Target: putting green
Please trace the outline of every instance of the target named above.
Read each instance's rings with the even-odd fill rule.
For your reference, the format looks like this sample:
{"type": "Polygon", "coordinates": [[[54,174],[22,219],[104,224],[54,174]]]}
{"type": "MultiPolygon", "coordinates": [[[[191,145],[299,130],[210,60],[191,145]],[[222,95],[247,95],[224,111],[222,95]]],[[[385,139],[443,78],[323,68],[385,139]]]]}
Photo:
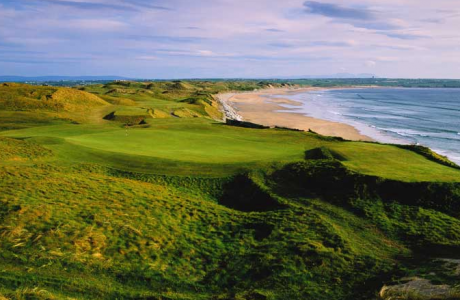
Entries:
{"type": "Polygon", "coordinates": [[[259,130],[240,129],[236,130],[233,128],[229,129],[219,125],[215,125],[210,128],[203,127],[173,130],[169,129],[125,129],[113,131],[69,137],[65,140],[71,143],[96,149],[135,155],[149,156],[180,161],[204,163],[234,163],[277,160],[296,159],[302,159],[305,146],[298,134],[287,135],[283,132],[270,131],[270,133],[259,130]]]}

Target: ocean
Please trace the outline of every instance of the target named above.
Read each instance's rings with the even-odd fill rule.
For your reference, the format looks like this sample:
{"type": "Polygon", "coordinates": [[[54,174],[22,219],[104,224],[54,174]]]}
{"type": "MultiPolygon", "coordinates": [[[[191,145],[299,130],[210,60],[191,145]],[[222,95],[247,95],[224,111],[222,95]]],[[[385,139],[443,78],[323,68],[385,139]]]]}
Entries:
{"type": "Polygon", "coordinates": [[[367,88],[365,89],[343,89],[315,91],[281,97],[301,102],[303,106],[282,105],[289,108],[315,118],[344,123],[354,126],[363,134],[383,143],[418,144],[428,147],[440,154],[445,156],[460,165],[460,89],[438,88],[434,89],[402,88],[367,88]]]}

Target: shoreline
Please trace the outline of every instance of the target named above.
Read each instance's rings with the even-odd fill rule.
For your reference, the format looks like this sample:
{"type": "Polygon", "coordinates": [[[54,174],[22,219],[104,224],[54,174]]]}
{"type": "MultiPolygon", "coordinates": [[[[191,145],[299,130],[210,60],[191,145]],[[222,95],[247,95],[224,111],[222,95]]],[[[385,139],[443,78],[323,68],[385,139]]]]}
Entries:
{"type": "Polygon", "coordinates": [[[307,116],[302,113],[295,112],[295,109],[280,105],[287,104],[294,106],[302,106],[300,102],[281,97],[284,95],[289,95],[313,91],[339,89],[341,88],[326,88],[308,87],[306,88],[294,88],[266,89],[258,91],[238,93],[227,93],[217,95],[218,100],[222,107],[223,112],[226,118],[246,121],[266,126],[274,127],[276,126],[297,129],[306,131],[311,130],[321,135],[339,137],[349,140],[358,141],[375,141],[374,139],[360,133],[358,129],[348,124],[324,120],[307,116]]]}

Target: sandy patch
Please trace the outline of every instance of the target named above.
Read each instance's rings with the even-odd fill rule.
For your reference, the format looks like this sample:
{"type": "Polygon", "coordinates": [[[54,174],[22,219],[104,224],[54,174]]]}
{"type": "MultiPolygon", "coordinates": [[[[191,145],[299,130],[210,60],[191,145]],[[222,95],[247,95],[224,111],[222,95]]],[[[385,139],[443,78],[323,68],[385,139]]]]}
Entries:
{"type": "Polygon", "coordinates": [[[316,90],[320,90],[323,88],[304,88],[300,89],[273,89],[247,93],[239,93],[219,95],[220,101],[233,108],[236,114],[240,116],[246,121],[272,127],[276,126],[292,128],[303,130],[312,130],[323,135],[341,137],[345,139],[352,140],[372,141],[372,139],[361,134],[357,129],[352,126],[345,124],[322,120],[306,116],[300,113],[296,113],[294,109],[285,108],[279,104],[287,104],[295,106],[301,106],[301,103],[284,98],[269,98],[265,96],[275,95],[277,96],[316,90]],[[287,111],[291,110],[293,112],[277,112],[280,110],[287,111]]]}

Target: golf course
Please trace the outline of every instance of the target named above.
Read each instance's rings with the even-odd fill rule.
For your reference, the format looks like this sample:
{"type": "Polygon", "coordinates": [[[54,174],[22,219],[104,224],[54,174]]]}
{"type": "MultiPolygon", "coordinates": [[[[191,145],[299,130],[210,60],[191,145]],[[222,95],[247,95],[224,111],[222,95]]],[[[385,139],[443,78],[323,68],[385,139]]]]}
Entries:
{"type": "Polygon", "coordinates": [[[302,86],[287,83],[250,80],[238,81],[121,81],[72,87],[39,86],[15,83],[0,83],[0,299],[205,299],[236,300],[281,299],[426,299],[407,297],[407,291],[397,287],[415,277],[434,286],[443,285],[447,296],[439,299],[460,299],[459,275],[460,257],[460,167],[427,148],[413,145],[396,145],[354,141],[286,128],[267,128],[226,123],[216,94],[279,88],[295,89],[302,86]],[[383,292],[383,286],[393,287],[383,292]]]}

